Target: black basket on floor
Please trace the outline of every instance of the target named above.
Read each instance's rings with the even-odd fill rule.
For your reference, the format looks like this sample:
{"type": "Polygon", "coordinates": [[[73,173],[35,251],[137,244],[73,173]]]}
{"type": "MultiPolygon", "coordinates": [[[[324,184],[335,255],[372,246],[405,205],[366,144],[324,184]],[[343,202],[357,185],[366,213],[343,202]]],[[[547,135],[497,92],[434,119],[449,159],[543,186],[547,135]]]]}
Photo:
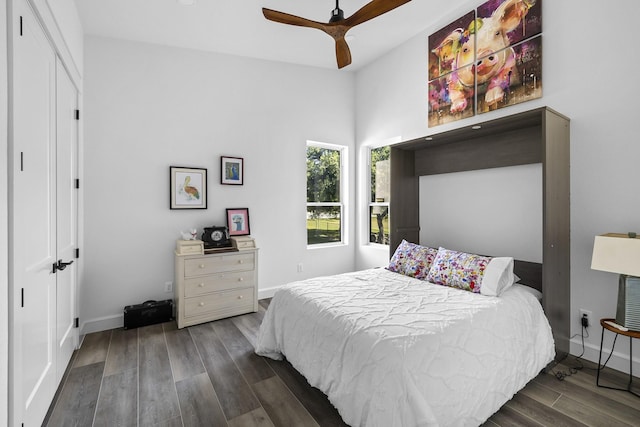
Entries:
{"type": "Polygon", "coordinates": [[[125,306],[124,310],[124,329],[130,329],[169,321],[173,319],[173,302],[170,298],[169,300],[157,301],[153,300],[147,301],[141,304],[125,306]]]}

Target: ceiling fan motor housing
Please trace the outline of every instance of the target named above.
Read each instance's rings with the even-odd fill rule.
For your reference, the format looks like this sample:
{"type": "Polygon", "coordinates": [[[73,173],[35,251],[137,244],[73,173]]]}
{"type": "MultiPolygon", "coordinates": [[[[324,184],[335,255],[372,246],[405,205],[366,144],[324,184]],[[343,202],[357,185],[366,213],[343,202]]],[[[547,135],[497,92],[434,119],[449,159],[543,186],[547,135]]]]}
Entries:
{"type": "Polygon", "coordinates": [[[329,22],[336,22],[344,20],[344,14],[343,10],[337,7],[336,8],[332,10],[332,14],[329,22]]]}

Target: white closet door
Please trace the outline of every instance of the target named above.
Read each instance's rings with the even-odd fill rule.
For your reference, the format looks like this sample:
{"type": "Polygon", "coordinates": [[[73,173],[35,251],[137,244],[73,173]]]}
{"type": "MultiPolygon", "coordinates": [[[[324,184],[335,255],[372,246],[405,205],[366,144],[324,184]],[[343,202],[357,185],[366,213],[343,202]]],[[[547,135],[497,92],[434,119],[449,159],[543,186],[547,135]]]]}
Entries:
{"type": "Polygon", "coordinates": [[[13,332],[11,378],[15,425],[40,426],[56,390],[55,332],[56,300],[56,275],[51,271],[56,258],[56,213],[55,92],[56,61],[54,52],[27,1],[14,1],[13,62],[13,137],[12,163],[13,169],[11,242],[13,246],[13,332]]]}
{"type": "MultiPolygon", "coordinates": [[[[77,192],[75,185],[77,176],[78,130],[76,117],[77,101],[77,91],[69,76],[58,58],[57,65],[57,88],[56,105],[57,122],[56,142],[57,160],[56,164],[57,176],[56,185],[57,207],[57,258],[65,263],[73,262],[77,245],[77,192]]],[[[57,279],[56,318],[57,384],[61,380],[77,342],[77,329],[74,324],[76,313],[76,293],[77,263],[72,263],[56,273],[57,279]]]]}

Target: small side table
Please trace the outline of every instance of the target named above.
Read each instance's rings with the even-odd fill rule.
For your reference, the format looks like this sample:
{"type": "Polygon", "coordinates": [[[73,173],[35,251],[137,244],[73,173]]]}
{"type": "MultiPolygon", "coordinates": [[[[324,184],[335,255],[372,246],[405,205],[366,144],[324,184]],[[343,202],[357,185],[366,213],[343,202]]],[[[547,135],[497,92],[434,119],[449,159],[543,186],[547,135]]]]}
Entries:
{"type": "MultiPolygon", "coordinates": [[[[632,390],[633,378],[633,372],[632,368],[633,364],[632,350],[633,344],[632,340],[635,338],[640,338],[640,331],[629,330],[627,332],[605,322],[609,321],[615,323],[615,319],[608,318],[599,319],[602,327],[602,333],[601,337],[600,350],[597,373],[597,378],[596,382],[597,386],[610,389],[617,390],[627,391],[639,397],[640,397],[640,394],[632,390]],[[626,388],[618,388],[599,384],[600,371],[606,366],[606,364],[601,366],[602,352],[604,333],[605,329],[619,335],[628,336],[630,344],[629,365],[629,382],[626,388]]],[[[613,353],[615,346],[615,339],[611,350],[611,354],[613,353]]]]}

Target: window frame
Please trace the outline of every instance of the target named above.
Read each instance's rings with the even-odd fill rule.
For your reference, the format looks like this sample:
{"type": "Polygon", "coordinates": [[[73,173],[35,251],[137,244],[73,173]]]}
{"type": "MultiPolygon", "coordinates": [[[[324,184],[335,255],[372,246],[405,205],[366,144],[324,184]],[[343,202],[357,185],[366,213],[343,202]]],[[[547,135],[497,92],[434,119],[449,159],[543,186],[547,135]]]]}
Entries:
{"type": "Polygon", "coordinates": [[[308,159],[306,152],[309,147],[314,147],[332,150],[339,152],[339,202],[310,202],[306,201],[306,214],[309,207],[340,207],[340,241],[324,243],[309,243],[307,221],[305,221],[306,238],[307,249],[314,249],[331,247],[344,246],[348,244],[347,239],[347,223],[345,220],[347,214],[348,182],[347,168],[348,160],[348,147],[343,145],[307,140],[305,148],[305,158],[308,159]]]}

